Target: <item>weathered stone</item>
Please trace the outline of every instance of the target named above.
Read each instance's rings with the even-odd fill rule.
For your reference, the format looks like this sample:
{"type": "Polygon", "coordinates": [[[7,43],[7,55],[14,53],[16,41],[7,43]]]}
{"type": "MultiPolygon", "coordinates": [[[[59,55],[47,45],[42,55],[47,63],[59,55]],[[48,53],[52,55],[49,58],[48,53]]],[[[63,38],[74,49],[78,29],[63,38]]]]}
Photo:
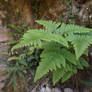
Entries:
{"type": "Polygon", "coordinates": [[[5,15],[5,11],[0,11],[0,16],[1,18],[5,18],[6,16],[5,15]]]}
{"type": "Polygon", "coordinates": [[[13,40],[13,38],[9,36],[9,30],[6,28],[2,28],[0,31],[0,43],[4,42],[8,42],[12,40],[13,40]]]}
{"type": "Polygon", "coordinates": [[[66,88],[65,87],[64,92],[72,92],[74,91],[70,88],[66,88]]]}
{"type": "MultiPolygon", "coordinates": [[[[40,10],[40,18],[43,19],[47,19],[45,18],[46,16],[51,17],[51,16],[56,17],[57,15],[61,16],[62,15],[62,11],[66,8],[66,4],[67,3],[63,2],[63,0],[44,0],[40,5],[39,12],[40,10]]],[[[54,19],[55,21],[55,18],[54,19]]]]}
{"type": "Polygon", "coordinates": [[[2,20],[0,18],[0,28],[2,24],[2,20]]]}
{"type": "Polygon", "coordinates": [[[58,88],[52,88],[52,91],[50,92],[63,92],[58,88]]]}
{"type": "Polygon", "coordinates": [[[0,83],[0,92],[1,92],[2,88],[4,87],[5,83],[0,83]]]}
{"type": "Polygon", "coordinates": [[[47,86],[46,87],[43,86],[40,91],[41,92],[53,92],[50,90],[52,89],[47,86]]]}
{"type": "Polygon", "coordinates": [[[35,87],[32,91],[29,92],[36,92],[36,91],[35,87]]]}
{"type": "Polygon", "coordinates": [[[0,43],[0,59],[6,61],[8,57],[8,56],[3,54],[2,52],[8,52],[8,51],[10,47],[5,43],[0,43]]]}
{"type": "Polygon", "coordinates": [[[83,92],[92,92],[91,88],[89,87],[90,88],[85,88],[84,87],[83,92]]]}
{"type": "MultiPolygon", "coordinates": [[[[1,81],[7,76],[5,75],[0,75],[0,92],[2,92],[2,89],[5,85],[5,83],[1,81]]],[[[3,72],[6,68],[6,66],[2,64],[0,66],[0,72],[3,72]]]]}
{"type": "MultiPolygon", "coordinates": [[[[6,66],[2,64],[0,64],[0,72],[3,72],[6,68],[6,66]]],[[[0,83],[5,77],[5,75],[1,75],[0,78],[0,83]]]]}
{"type": "Polygon", "coordinates": [[[85,3],[82,7],[79,13],[78,14],[79,21],[78,19],[79,26],[80,25],[86,26],[92,28],[92,0],[86,0],[89,1],[85,3]]]}

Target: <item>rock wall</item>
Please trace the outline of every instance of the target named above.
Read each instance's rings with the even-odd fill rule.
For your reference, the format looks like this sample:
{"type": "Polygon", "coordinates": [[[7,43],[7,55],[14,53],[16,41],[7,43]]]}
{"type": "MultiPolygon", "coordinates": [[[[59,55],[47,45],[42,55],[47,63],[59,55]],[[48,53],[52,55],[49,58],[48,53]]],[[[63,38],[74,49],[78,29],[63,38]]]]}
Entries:
{"type": "MultiPolygon", "coordinates": [[[[6,66],[1,63],[5,61],[6,63],[8,56],[4,55],[3,52],[8,52],[10,48],[7,44],[7,42],[11,41],[12,39],[13,41],[13,38],[9,36],[9,29],[4,26],[6,25],[3,25],[3,21],[6,17],[6,11],[3,10],[3,6],[0,2],[0,72],[3,72],[6,68],[6,66]]],[[[2,82],[6,75],[0,75],[0,92],[2,92],[2,88],[3,88],[5,84],[6,83],[2,82]]]]}

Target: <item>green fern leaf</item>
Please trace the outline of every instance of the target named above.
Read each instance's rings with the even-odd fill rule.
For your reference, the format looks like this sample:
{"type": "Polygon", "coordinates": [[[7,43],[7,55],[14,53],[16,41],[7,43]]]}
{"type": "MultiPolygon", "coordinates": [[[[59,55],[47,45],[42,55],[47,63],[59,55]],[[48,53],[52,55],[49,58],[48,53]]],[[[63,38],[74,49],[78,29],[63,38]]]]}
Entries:
{"type": "Polygon", "coordinates": [[[63,68],[57,68],[57,70],[53,72],[53,81],[54,85],[64,76],[65,72],[63,68]]]}
{"type": "Polygon", "coordinates": [[[67,49],[66,48],[62,48],[62,45],[55,42],[47,42],[49,43],[45,43],[43,46],[43,48],[47,49],[45,50],[50,49],[50,50],[53,49],[57,49],[57,51],[61,53],[67,61],[68,62],[69,62],[75,65],[77,64],[76,61],[77,63],[76,56],[67,49]]]}
{"type": "Polygon", "coordinates": [[[61,51],[62,55],[63,53],[64,58],[68,59],[66,60],[73,64],[76,65],[77,59],[76,61],[76,56],[73,54],[68,50],[63,48],[61,51]]]}
{"type": "Polygon", "coordinates": [[[91,36],[81,35],[70,35],[70,37],[69,35],[67,39],[71,42],[74,47],[77,60],[79,59],[79,58],[85,51],[88,47],[88,45],[89,47],[92,42],[92,37],[91,36]]]}
{"type": "Polygon", "coordinates": [[[68,47],[68,44],[66,40],[64,40],[66,39],[61,36],[56,34],[49,33],[43,30],[39,30],[33,29],[35,30],[28,30],[27,33],[25,33],[21,41],[11,49],[13,50],[21,47],[28,46],[32,45],[38,47],[36,46],[41,46],[42,45],[42,41],[55,41],[63,45],[68,47]]]}
{"type": "Polygon", "coordinates": [[[84,68],[80,61],[82,60],[78,60],[77,63],[77,67],[76,65],[77,69],[81,69],[82,70],[84,68]]]}
{"type": "Polygon", "coordinates": [[[89,67],[89,65],[87,61],[83,58],[80,58],[80,62],[83,67],[89,67]]]}
{"type": "Polygon", "coordinates": [[[65,60],[63,56],[62,57],[61,53],[59,53],[57,49],[53,49],[49,50],[44,50],[41,55],[41,60],[40,64],[37,69],[35,77],[35,81],[41,78],[42,77],[44,77],[42,76],[46,74],[50,71],[52,71],[57,69],[58,68],[56,67],[61,68],[61,64],[64,68],[65,66],[65,60]],[[53,54],[53,52],[54,52],[54,53],[53,54]]]}
{"type": "Polygon", "coordinates": [[[61,24],[59,23],[58,23],[51,21],[40,20],[36,20],[36,22],[42,25],[46,28],[47,31],[52,32],[56,31],[57,27],[61,24]]]}
{"type": "Polygon", "coordinates": [[[47,49],[57,49],[59,50],[64,46],[54,41],[49,41],[51,42],[45,42],[42,46],[42,48],[47,49]]]}
{"type": "Polygon", "coordinates": [[[65,34],[78,33],[85,33],[92,32],[92,29],[79,26],[72,24],[66,24],[62,23],[61,27],[56,30],[63,35],[64,34],[65,36],[65,34]]]}
{"type": "Polygon", "coordinates": [[[46,21],[46,20],[36,20],[36,22],[42,25],[46,28],[46,30],[50,31],[50,32],[55,32],[60,34],[67,34],[68,33],[69,34],[69,33],[87,33],[87,32],[92,32],[92,29],[89,28],[85,28],[85,27],[78,26],[73,24],[64,24],[63,22],[62,24],[61,23],[57,23],[52,21],[46,21]],[[61,27],[60,24],[61,24],[61,27]],[[59,26],[60,26],[60,27],[59,26]],[[59,27],[59,28],[58,28],[59,27]]]}
{"type": "Polygon", "coordinates": [[[62,79],[62,83],[63,83],[67,80],[70,79],[73,74],[72,72],[66,72],[63,77],[62,79]]]}

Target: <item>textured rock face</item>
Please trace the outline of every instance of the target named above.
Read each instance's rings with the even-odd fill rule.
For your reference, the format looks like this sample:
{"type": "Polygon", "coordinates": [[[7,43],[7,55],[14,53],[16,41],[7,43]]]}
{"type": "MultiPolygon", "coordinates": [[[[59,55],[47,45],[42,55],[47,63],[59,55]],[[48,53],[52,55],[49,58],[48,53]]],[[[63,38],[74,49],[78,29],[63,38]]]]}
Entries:
{"type": "MultiPolygon", "coordinates": [[[[0,72],[3,72],[6,68],[6,66],[2,64],[0,64],[0,72]]],[[[5,77],[5,75],[1,75],[3,76],[0,76],[0,83],[5,77]]]]}
{"type": "Polygon", "coordinates": [[[9,37],[8,30],[6,29],[2,30],[0,30],[0,59],[5,60],[7,59],[7,56],[3,55],[2,52],[8,52],[9,48],[11,48],[7,45],[7,41],[8,42],[12,40],[12,37],[9,37]]]}
{"type": "MultiPolygon", "coordinates": [[[[4,55],[3,52],[8,52],[10,47],[7,45],[7,42],[11,41],[12,39],[13,41],[13,38],[9,36],[9,29],[5,28],[3,25],[3,20],[6,16],[6,12],[1,10],[2,4],[0,7],[0,72],[3,72],[6,68],[6,66],[2,64],[2,62],[7,61],[8,56],[4,55]]],[[[0,92],[4,92],[2,90],[3,86],[4,88],[5,82],[3,82],[3,79],[7,76],[5,75],[0,75],[0,92]]]]}
{"type": "Polygon", "coordinates": [[[48,86],[47,88],[43,88],[39,91],[42,92],[51,92],[51,90],[48,86]]]}
{"type": "Polygon", "coordinates": [[[92,92],[92,87],[88,88],[85,87],[83,90],[83,92],[92,92]]]}
{"type": "MultiPolygon", "coordinates": [[[[64,3],[63,0],[43,0],[43,1],[40,5],[39,12],[40,10],[40,18],[42,19],[46,19],[48,17],[56,17],[58,14],[59,16],[62,15],[62,12],[66,7],[65,1],[64,3]]],[[[54,18],[54,20],[55,20],[55,19],[54,18]]]]}
{"type": "Polygon", "coordinates": [[[7,44],[7,42],[11,41],[12,39],[13,41],[13,38],[9,36],[9,29],[5,28],[2,27],[4,26],[0,26],[0,59],[5,60],[7,59],[7,56],[3,55],[2,52],[8,52],[9,48],[10,48],[7,44]]]}
{"type": "Polygon", "coordinates": [[[3,26],[4,22],[4,20],[5,20],[7,16],[6,17],[7,12],[4,8],[3,2],[2,4],[0,1],[0,59],[5,60],[7,59],[5,55],[2,55],[2,52],[8,52],[9,48],[10,47],[6,45],[7,43],[8,42],[12,40],[13,40],[13,38],[9,36],[9,29],[3,26]]]}
{"type": "Polygon", "coordinates": [[[81,23],[81,25],[88,26],[88,27],[92,27],[92,0],[90,0],[90,1],[84,4],[80,11],[78,16],[81,23]]]}
{"type": "Polygon", "coordinates": [[[0,59],[6,61],[8,57],[8,56],[5,55],[1,52],[8,52],[8,51],[10,47],[5,44],[7,43],[0,43],[0,59]]]}
{"type": "MultiPolygon", "coordinates": [[[[0,92],[2,92],[2,88],[4,87],[5,83],[1,81],[5,78],[5,75],[1,75],[0,78],[0,92]]],[[[3,72],[6,68],[6,66],[2,64],[0,64],[0,72],[3,72]]]]}
{"type": "Polygon", "coordinates": [[[66,88],[65,87],[64,92],[72,92],[74,91],[70,88],[66,88]]]}
{"type": "Polygon", "coordinates": [[[39,88],[37,87],[36,89],[36,87],[31,91],[29,92],[62,92],[59,88],[55,87],[55,88],[48,87],[51,85],[47,84],[42,84],[39,88]]]}
{"type": "Polygon", "coordinates": [[[12,40],[13,38],[9,36],[9,30],[5,28],[2,28],[1,26],[0,35],[0,43],[5,42],[6,43],[12,40]]]}
{"type": "Polygon", "coordinates": [[[62,92],[60,89],[56,88],[52,88],[51,92],[62,92]]]}

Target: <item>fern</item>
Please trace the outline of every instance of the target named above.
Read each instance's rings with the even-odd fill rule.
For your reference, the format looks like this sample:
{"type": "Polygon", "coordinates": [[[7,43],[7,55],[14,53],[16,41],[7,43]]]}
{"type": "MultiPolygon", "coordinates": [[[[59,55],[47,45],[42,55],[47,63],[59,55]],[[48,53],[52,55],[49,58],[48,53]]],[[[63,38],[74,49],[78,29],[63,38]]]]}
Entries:
{"type": "Polygon", "coordinates": [[[73,74],[72,72],[66,72],[63,77],[62,80],[63,83],[70,78],[73,74]]]}
{"type": "Polygon", "coordinates": [[[71,42],[71,44],[74,46],[76,57],[78,60],[79,58],[85,51],[92,42],[92,37],[87,35],[71,35],[67,37],[67,40],[71,42]]]}
{"type": "Polygon", "coordinates": [[[65,72],[63,68],[61,67],[62,68],[57,68],[57,70],[55,71],[53,71],[53,82],[55,86],[55,82],[56,83],[64,76],[65,72]]]}
{"type": "Polygon", "coordinates": [[[92,36],[92,34],[90,36],[88,36],[86,34],[86,38],[85,35],[81,35],[82,36],[78,35],[76,36],[78,37],[74,36],[79,33],[86,33],[90,32],[91,34],[92,30],[92,29],[82,27],[72,24],[66,24],[62,23],[63,24],[59,27],[61,28],[58,28],[60,24],[61,23],[58,23],[51,21],[45,21],[40,20],[36,21],[36,22],[43,25],[46,29],[47,30],[51,32],[55,32],[55,33],[63,35],[67,35],[69,37],[67,38],[69,42],[70,41],[71,41],[72,45],[73,44],[75,51],[77,60],[78,58],[79,60],[79,58],[84,52],[92,42],[91,37],[89,37],[92,36]],[[82,44],[84,45],[79,45],[82,44]],[[77,33],[75,34],[73,33],[77,33]],[[70,38],[71,40],[69,40],[70,38]]]}
{"type": "Polygon", "coordinates": [[[59,69],[61,66],[61,64],[64,68],[66,65],[65,58],[63,56],[60,52],[59,49],[55,48],[57,49],[48,49],[47,51],[47,49],[42,52],[41,57],[42,58],[36,73],[35,80],[35,81],[39,79],[45,74],[46,74],[50,71],[56,70],[58,66],[59,69]],[[41,72],[39,71],[44,70],[41,72]],[[53,54],[53,52],[54,52],[54,53],[53,54]],[[48,53],[49,53],[49,54],[48,55],[48,53]],[[47,65],[47,66],[46,67],[46,65],[47,65]]]}
{"type": "Polygon", "coordinates": [[[12,50],[26,46],[31,46],[29,45],[33,46],[31,45],[36,46],[41,46],[42,45],[42,41],[49,41],[47,42],[51,41],[55,41],[63,45],[68,47],[68,43],[67,43],[66,39],[59,35],[46,32],[46,31],[40,29],[39,31],[35,29],[33,30],[28,30],[27,33],[25,33],[19,44],[18,44],[12,48],[12,50]]]}
{"type": "Polygon", "coordinates": [[[40,20],[36,20],[36,22],[42,25],[47,29],[45,30],[52,32],[56,31],[57,27],[61,24],[59,23],[58,23],[51,21],[40,20]]]}
{"type": "Polygon", "coordinates": [[[43,50],[40,56],[41,60],[37,69],[34,81],[36,81],[42,77],[49,72],[53,72],[53,82],[54,84],[60,80],[61,78],[62,82],[64,82],[70,78],[73,74],[77,73],[78,68],[79,69],[82,69],[89,66],[86,60],[81,57],[84,53],[85,55],[85,50],[87,53],[87,49],[90,44],[92,44],[92,33],[91,35],[92,29],[87,28],[78,26],[76,25],[70,24],[66,24],[62,23],[62,24],[51,21],[39,20],[35,21],[45,27],[45,29],[36,29],[28,30],[27,33],[25,33],[20,42],[11,49],[13,50],[26,46],[31,46],[35,48],[39,48],[43,49],[43,50]]]}
{"type": "Polygon", "coordinates": [[[64,23],[61,24],[61,23],[57,23],[52,21],[38,20],[36,22],[44,26],[46,30],[50,32],[55,32],[55,33],[58,33],[63,35],[63,34],[69,34],[69,33],[87,33],[87,32],[92,32],[92,29],[89,29],[89,28],[84,28],[84,27],[81,27],[73,24],[64,24],[64,23]],[[61,25],[61,26],[60,25],[61,25]],[[59,26],[60,26],[60,27],[59,26]]]}

